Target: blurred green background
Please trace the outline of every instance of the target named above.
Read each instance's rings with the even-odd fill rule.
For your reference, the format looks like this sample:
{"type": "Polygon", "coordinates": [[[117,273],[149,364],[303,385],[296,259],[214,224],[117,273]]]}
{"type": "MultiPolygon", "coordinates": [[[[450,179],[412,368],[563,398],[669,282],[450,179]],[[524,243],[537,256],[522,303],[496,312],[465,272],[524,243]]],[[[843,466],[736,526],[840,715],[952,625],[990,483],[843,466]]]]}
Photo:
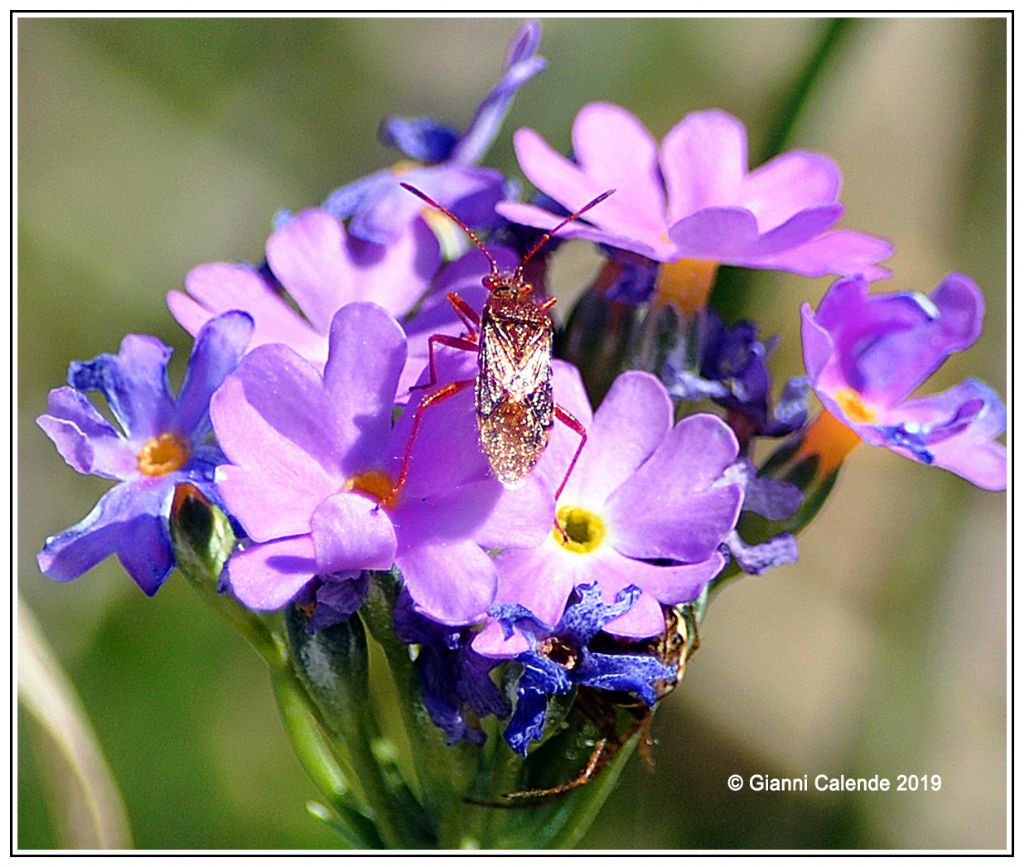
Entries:
{"type": "MultiPolygon", "coordinates": [[[[259,659],[175,577],[149,601],[111,561],[68,586],[41,577],[34,558],[45,537],[79,520],[109,485],[68,470],[33,421],[73,360],[115,350],[125,331],[154,333],[186,355],[190,343],[165,310],[164,297],[196,263],[259,258],[276,208],[315,205],[327,191],[395,159],[375,142],[376,126],[384,114],[433,115],[463,125],[494,79],[516,19],[333,20],[19,19],[18,37],[18,585],[84,704],[123,796],[136,846],[143,848],[326,848],[336,840],[303,810],[315,791],[291,754],[259,659]]],[[[801,538],[801,562],[730,588],[713,605],[685,682],[654,721],[656,773],[634,761],[584,845],[603,848],[821,847],[1000,848],[1006,846],[1006,504],[1004,495],[982,492],[945,473],[866,447],[854,453],[828,506],[801,538]],[[732,794],[725,777],[758,772],[788,776],[942,774],[942,791],[880,794],[732,794]]],[[[845,225],[895,240],[890,289],[929,289],[950,269],[971,274],[986,292],[989,313],[983,338],[934,378],[935,389],[974,374],[1006,393],[1006,21],[999,19],[861,19],[848,34],[786,146],[828,152],[844,170],[845,225]]],[[[597,98],[628,105],[659,137],[688,111],[716,105],[745,119],[755,153],[770,135],[775,115],[827,23],[821,19],[578,20],[546,19],[541,49],[551,67],[524,88],[488,163],[516,174],[509,134],[527,124],[564,148],[577,108],[597,98]]],[[[775,275],[760,279],[748,312],[784,338],[775,367],[781,377],[799,373],[798,304],[817,300],[829,282],[775,275]]],[[[23,712],[18,729],[18,846],[28,848],[64,846],[47,805],[50,790],[32,746],[47,747],[23,712]]],[[[569,244],[555,276],[567,286],[586,280],[587,257],[569,244]]]]}

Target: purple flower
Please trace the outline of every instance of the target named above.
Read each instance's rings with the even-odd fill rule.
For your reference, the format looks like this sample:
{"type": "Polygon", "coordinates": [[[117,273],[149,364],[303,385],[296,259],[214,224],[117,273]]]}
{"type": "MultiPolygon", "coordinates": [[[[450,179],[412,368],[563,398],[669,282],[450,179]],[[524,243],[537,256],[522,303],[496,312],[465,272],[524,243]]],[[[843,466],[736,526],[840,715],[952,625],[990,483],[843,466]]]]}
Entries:
{"type": "Polygon", "coordinates": [[[806,377],[792,378],[785,384],[780,401],[772,408],[772,379],[767,362],[777,342],[776,337],[764,342],[759,340],[757,326],[745,320],[728,327],[714,311],[704,310],[696,318],[692,326],[693,339],[682,342],[677,351],[669,356],[662,374],[670,395],[678,399],[694,402],[709,399],[731,411],[730,418],[743,443],[753,436],[783,437],[803,426],[807,417],[806,395],[809,387],[806,377]]]}
{"type": "Polygon", "coordinates": [[[911,292],[869,296],[867,283],[860,278],[835,282],[814,313],[806,303],[802,309],[804,358],[813,388],[829,414],[849,427],[862,441],[884,447],[915,460],[945,468],[984,488],[999,490],[1006,487],[1006,448],[993,440],[1006,429],[1006,409],[997,395],[986,385],[972,378],[936,395],[907,399],[943,362],[949,354],[970,347],[980,334],[984,310],[981,292],[971,280],[960,274],[949,274],[927,297],[911,292]]]}
{"type": "Polygon", "coordinates": [[[331,323],[329,355],[323,373],[285,345],[264,346],[250,352],[213,399],[212,414],[218,440],[230,463],[218,468],[216,478],[222,497],[252,541],[228,562],[227,573],[232,591],[248,607],[264,610],[278,609],[305,591],[316,577],[398,566],[418,611],[440,622],[459,625],[482,617],[494,599],[498,571],[483,548],[538,544],[552,523],[550,495],[537,483],[509,495],[489,473],[478,444],[470,393],[465,392],[426,411],[412,454],[406,485],[394,495],[413,416],[409,409],[392,429],[396,387],[405,364],[406,346],[401,327],[386,311],[371,303],[355,303],[342,308],[331,323]]]}
{"type": "Polygon", "coordinates": [[[231,312],[211,320],[199,332],[178,398],[171,396],[166,367],[173,351],[154,337],[133,334],[124,338],[118,355],[103,354],[88,362],[71,363],[68,376],[69,386],[50,391],[48,412],[37,420],[68,464],[78,472],[120,480],[81,522],[47,541],[38,557],[40,569],[52,579],[69,582],[115,552],[126,570],[145,593],[153,595],[170,574],[175,562],[169,531],[169,518],[175,485],[188,481],[216,501],[212,475],[221,455],[208,441],[210,431],[209,406],[211,395],[240,360],[252,330],[252,321],[243,313],[231,312]],[[83,393],[93,389],[102,393],[121,430],[108,423],[83,393]]]}
{"type": "Polygon", "coordinates": [[[373,301],[399,318],[408,312],[421,298],[441,263],[437,240],[425,225],[416,224],[386,248],[349,237],[341,223],[322,210],[306,210],[271,235],[266,245],[267,265],[262,269],[247,264],[215,263],[198,266],[186,276],[186,294],[175,291],[168,293],[168,306],[179,323],[193,335],[216,314],[231,309],[243,309],[252,316],[255,327],[251,349],[268,344],[283,343],[320,367],[327,359],[327,334],[334,314],[344,305],[356,301],[373,301]],[[297,304],[302,316],[289,305],[284,292],[297,304]]]}
{"type": "Polygon", "coordinates": [[[468,645],[473,633],[468,628],[455,628],[434,622],[417,614],[410,596],[404,591],[397,600],[394,615],[395,634],[405,643],[420,645],[414,665],[420,680],[424,704],[434,724],[444,731],[449,745],[462,740],[476,744],[484,743],[484,734],[474,720],[487,716],[507,718],[511,709],[509,702],[490,677],[490,671],[499,663],[475,653],[468,645]]]}
{"type": "MultiPolygon", "coordinates": [[[[742,486],[722,480],[723,471],[737,458],[738,444],[731,430],[718,418],[705,414],[690,416],[674,426],[672,404],[662,384],[650,374],[632,371],[618,377],[596,414],[592,413],[577,370],[562,362],[554,362],[556,399],[587,428],[587,443],[556,505],[558,518],[569,539],[554,529],[540,546],[529,550],[506,550],[496,558],[501,575],[497,604],[520,604],[546,623],[558,623],[573,588],[598,580],[607,602],[624,588],[635,584],[643,591],[634,605],[607,626],[609,633],[643,639],[665,629],[661,607],[693,600],[725,564],[719,546],[736,524],[742,500],[742,486]]],[[[557,489],[579,441],[573,432],[556,425],[546,452],[533,472],[552,491],[557,489]]],[[[521,633],[505,639],[493,620],[473,643],[478,652],[496,656],[513,656],[528,647],[521,633]]]]}
{"type": "Polygon", "coordinates": [[[504,733],[510,748],[525,756],[530,743],[543,738],[549,696],[566,694],[577,687],[632,693],[652,707],[657,698],[656,683],[676,680],[678,672],[649,654],[610,653],[594,652],[587,646],[606,625],[631,609],[641,595],[640,587],[633,585],[623,588],[611,604],[604,602],[597,582],[576,587],[575,600],[570,603],[555,628],[548,626],[521,605],[497,606],[491,613],[500,624],[506,638],[511,638],[515,627],[525,636],[531,647],[514,658],[523,668],[517,687],[517,704],[504,733]]]}
{"type": "MultiPolygon", "coordinates": [[[[343,225],[322,210],[307,210],[273,233],[267,243],[267,266],[261,269],[247,264],[213,263],[194,268],[186,279],[187,294],[175,291],[168,293],[168,305],[178,322],[192,334],[219,312],[237,308],[250,314],[256,325],[250,349],[269,344],[284,344],[322,370],[328,354],[328,333],[334,314],[343,306],[354,301],[373,301],[400,319],[418,304],[417,313],[404,325],[410,340],[407,364],[400,386],[402,392],[412,385],[427,361],[427,338],[434,333],[457,335],[464,327],[444,298],[447,292],[456,291],[478,310],[487,296],[480,280],[491,271],[487,259],[475,248],[434,276],[441,263],[437,241],[426,225],[418,223],[387,248],[347,236],[343,225]],[[286,300],[283,291],[299,306],[302,316],[286,300]]],[[[492,254],[503,267],[513,267],[519,260],[505,248],[491,248],[492,254]]]]}
{"type": "MultiPolygon", "coordinates": [[[[659,292],[678,301],[685,311],[701,307],[718,264],[785,270],[811,276],[861,274],[872,280],[889,274],[875,263],[892,254],[889,242],[850,230],[830,230],[844,212],[839,200],[840,174],[833,161],[822,155],[793,150],[748,173],[746,132],[740,121],[716,109],[688,115],[666,135],[660,146],[637,118],[621,107],[595,102],[580,110],[573,127],[573,161],[559,155],[530,128],[517,131],[514,142],[522,170],[536,187],[572,211],[608,188],[617,192],[587,215],[587,222],[577,222],[562,230],[564,237],[578,237],[637,253],[663,263],[659,292]]],[[[559,221],[555,215],[531,205],[505,202],[497,208],[505,218],[547,229],[559,221]]]]}
{"type": "Polygon", "coordinates": [[[388,243],[422,213],[422,203],[399,187],[400,180],[410,184],[436,200],[443,201],[470,226],[493,223],[495,205],[504,195],[503,179],[498,171],[477,167],[496,136],[518,89],[547,65],[536,53],[540,37],[540,24],[532,21],[521,26],[510,43],[498,82],[478,107],[471,123],[460,136],[454,129],[429,118],[407,119],[388,117],[381,124],[380,137],[383,143],[397,148],[413,163],[403,162],[336,190],[323,203],[324,209],[342,219],[351,218],[350,231],[359,238],[378,243],[388,243]]]}

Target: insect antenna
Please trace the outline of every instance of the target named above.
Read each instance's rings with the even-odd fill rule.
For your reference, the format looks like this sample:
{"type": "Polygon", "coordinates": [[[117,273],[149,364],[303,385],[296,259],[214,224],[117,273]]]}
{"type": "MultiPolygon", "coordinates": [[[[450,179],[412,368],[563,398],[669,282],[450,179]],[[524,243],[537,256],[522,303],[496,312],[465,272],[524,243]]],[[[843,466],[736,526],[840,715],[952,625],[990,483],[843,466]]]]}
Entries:
{"type": "Polygon", "coordinates": [[[563,228],[606,199],[615,192],[615,189],[609,189],[592,200],[577,211],[573,213],[552,229],[546,232],[530,251],[524,256],[517,268],[515,274],[521,278],[525,266],[540,249],[549,242],[554,235],[563,228]]]}
{"type": "Polygon", "coordinates": [[[490,263],[493,275],[498,275],[500,269],[497,262],[472,230],[452,212],[413,186],[404,182],[400,182],[400,186],[418,197],[429,205],[447,216],[461,228],[486,257],[490,263]]]}

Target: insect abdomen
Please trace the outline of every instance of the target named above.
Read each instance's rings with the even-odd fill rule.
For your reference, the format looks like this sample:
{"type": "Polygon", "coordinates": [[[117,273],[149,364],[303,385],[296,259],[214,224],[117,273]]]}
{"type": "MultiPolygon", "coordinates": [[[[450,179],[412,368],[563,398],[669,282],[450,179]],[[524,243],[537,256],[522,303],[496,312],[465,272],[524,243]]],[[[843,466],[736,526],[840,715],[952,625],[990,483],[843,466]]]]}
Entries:
{"type": "Polygon", "coordinates": [[[547,443],[550,428],[539,424],[532,408],[527,404],[516,402],[505,402],[496,407],[488,417],[479,416],[481,444],[496,477],[507,487],[517,486],[536,464],[547,443]]]}

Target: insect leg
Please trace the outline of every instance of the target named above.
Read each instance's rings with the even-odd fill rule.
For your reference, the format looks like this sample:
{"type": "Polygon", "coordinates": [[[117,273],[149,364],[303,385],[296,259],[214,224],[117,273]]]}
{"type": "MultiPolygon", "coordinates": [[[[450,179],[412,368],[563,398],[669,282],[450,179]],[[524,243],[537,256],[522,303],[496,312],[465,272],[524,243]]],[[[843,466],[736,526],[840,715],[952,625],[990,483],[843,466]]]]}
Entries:
{"type": "Polygon", "coordinates": [[[556,404],[554,410],[556,418],[580,436],[580,442],[561,482],[555,493],[556,503],[563,490],[578,460],[587,440],[586,429],[577,419],[561,406],[556,404]]]}
{"type": "MultiPolygon", "coordinates": [[[[580,442],[566,471],[555,493],[555,500],[556,504],[564,488],[587,441],[587,435],[586,430],[582,424],[564,408],[556,404],[554,410],[556,418],[575,432],[580,436],[580,442]]],[[[566,542],[569,537],[565,530],[561,525],[556,516],[555,527],[566,542]]]]}
{"type": "Polygon", "coordinates": [[[557,298],[551,297],[545,300],[536,306],[541,311],[547,311],[556,304],[557,298]]]}
{"type": "Polygon", "coordinates": [[[453,396],[467,387],[474,384],[475,380],[469,379],[450,383],[424,397],[415,411],[411,430],[406,445],[398,478],[393,489],[386,499],[393,503],[406,481],[408,475],[413,445],[420,429],[423,415],[427,409],[453,396]]]}
{"type": "Polygon", "coordinates": [[[446,296],[447,300],[468,330],[467,336],[470,340],[475,338],[480,325],[480,317],[456,292],[449,292],[446,296]]]}
{"type": "Polygon", "coordinates": [[[472,340],[465,338],[459,338],[441,334],[433,334],[428,339],[428,352],[430,377],[428,382],[422,385],[415,385],[410,387],[409,392],[432,388],[437,382],[435,367],[435,344],[439,343],[449,347],[465,351],[479,352],[479,345],[472,340]]]}
{"type": "Polygon", "coordinates": [[[586,766],[577,777],[557,786],[547,788],[526,790],[503,794],[506,801],[514,802],[519,801],[537,801],[553,798],[583,786],[590,782],[617,751],[611,749],[612,744],[606,736],[598,740],[586,766]]]}

